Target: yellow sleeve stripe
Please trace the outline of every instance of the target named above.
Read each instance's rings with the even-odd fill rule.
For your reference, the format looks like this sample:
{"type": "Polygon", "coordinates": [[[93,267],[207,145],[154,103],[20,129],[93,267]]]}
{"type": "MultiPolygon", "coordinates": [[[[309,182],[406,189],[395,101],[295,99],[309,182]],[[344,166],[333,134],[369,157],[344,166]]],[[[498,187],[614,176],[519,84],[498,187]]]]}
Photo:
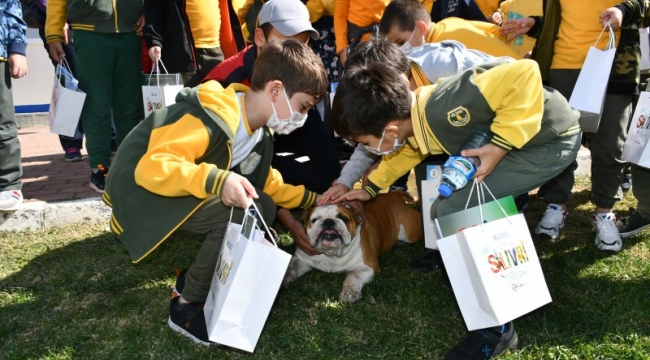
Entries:
{"type": "Polygon", "coordinates": [[[211,171],[206,180],[206,191],[212,194],[219,195],[224,184],[226,177],[231,173],[229,171],[216,168],[211,171]]]}
{"type": "Polygon", "coordinates": [[[495,145],[499,147],[509,151],[513,148],[512,144],[511,144],[504,139],[495,134],[492,139],[491,142],[495,145]]]}
{"type": "Polygon", "coordinates": [[[576,135],[574,134],[580,133],[581,129],[579,125],[574,125],[576,126],[573,126],[568,129],[563,133],[559,134],[560,137],[569,136],[576,135]]]}
{"type": "Polygon", "coordinates": [[[316,201],[317,197],[317,194],[311,191],[306,191],[306,198],[303,202],[303,203],[300,207],[304,209],[311,207],[316,201]]]}
{"type": "Polygon", "coordinates": [[[373,198],[375,198],[377,195],[377,193],[372,187],[368,186],[367,186],[363,189],[373,198]]]}
{"type": "Polygon", "coordinates": [[[84,24],[72,23],[71,26],[73,30],[79,30],[90,31],[94,31],[95,27],[96,26],[88,24],[84,24]]]}
{"type": "Polygon", "coordinates": [[[120,235],[124,231],[123,229],[118,222],[115,217],[112,213],[110,223],[111,227],[116,234],[120,235]]]}
{"type": "Polygon", "coordinates": [[[102,194],[102,198],[105,203],[110,207],[112,207],[112,202],[111,204],[110,198],[107,192],[106,191],[102,194]]]}

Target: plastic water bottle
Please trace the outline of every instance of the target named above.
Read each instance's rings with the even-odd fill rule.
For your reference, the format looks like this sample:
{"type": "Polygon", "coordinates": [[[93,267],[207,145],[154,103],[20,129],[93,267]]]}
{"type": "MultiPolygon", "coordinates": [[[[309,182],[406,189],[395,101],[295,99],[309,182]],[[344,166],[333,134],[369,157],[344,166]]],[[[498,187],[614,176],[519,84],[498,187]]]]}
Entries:
{"type": "MultiPolygon", "coordinates": [[[[474,175],[477,169],[480,165],[480,159],[477,157],[466,157],[459,155],[451,155],[443,165],[442,180],[438,189],[439,193],[442,197],[447,198],[451,195],[453,191],[461,189],[467,185],[469,181],[474,175]]],[[[492,135],[488,129],[475,129],[472,132],[461,146],[461,151],[465,149],[472,149],[479,148],[490,142],[492,135]]]]}

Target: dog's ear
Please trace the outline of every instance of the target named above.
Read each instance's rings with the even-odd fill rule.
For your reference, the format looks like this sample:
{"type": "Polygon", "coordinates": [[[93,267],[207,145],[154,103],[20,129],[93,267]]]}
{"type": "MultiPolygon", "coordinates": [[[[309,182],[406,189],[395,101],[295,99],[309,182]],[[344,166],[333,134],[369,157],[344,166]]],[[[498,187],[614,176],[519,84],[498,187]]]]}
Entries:
{"type": "Polygon", "coordinates": [[[308,225],[310,216],[313,208],[315,207],[315,205],[311,207],[304,210],[301,217],[301,219],[302,223],[306,226],[308,225]]]}
{"type": "Polygon", "coordinates": [[[358,224],[362,224],[365,220],[363,210],[363,203],[359,201],[346,201],[343,205],[352,210],[355,219],[358,224]]]}

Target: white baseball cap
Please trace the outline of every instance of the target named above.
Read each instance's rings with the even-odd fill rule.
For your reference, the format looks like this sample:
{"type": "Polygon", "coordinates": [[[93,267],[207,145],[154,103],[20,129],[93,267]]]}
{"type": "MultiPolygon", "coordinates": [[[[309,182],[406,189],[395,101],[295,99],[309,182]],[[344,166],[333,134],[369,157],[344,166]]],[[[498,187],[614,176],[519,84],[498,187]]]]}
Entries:
{"type": "Polygon", "coordinates": [[[267,23],[271,24],[274,28],[284,36],[291,37],[303,32],[310,32],[311,38],[315,40],[321,36],[311,25],[309,12],[304,4],[299,0],[271,0],[264,3],[259,13],[258,24],[261,25],[267,23]]]}

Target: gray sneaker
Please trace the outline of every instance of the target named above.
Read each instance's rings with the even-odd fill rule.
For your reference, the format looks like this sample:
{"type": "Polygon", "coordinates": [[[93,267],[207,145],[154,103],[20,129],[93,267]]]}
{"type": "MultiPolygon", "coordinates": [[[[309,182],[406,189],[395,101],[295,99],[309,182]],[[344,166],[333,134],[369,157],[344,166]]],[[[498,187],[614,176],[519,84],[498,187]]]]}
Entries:
{"type": "Polygon", "coordinates": [[[634,210],[632,214],[625,218],[620,219],[617,223],[618,230],[621,237],[625,238],[633,236],[637,234],[643,230],[650,227],[650,220],[643,217],[638,211],[639,210],[634,210]]]}

